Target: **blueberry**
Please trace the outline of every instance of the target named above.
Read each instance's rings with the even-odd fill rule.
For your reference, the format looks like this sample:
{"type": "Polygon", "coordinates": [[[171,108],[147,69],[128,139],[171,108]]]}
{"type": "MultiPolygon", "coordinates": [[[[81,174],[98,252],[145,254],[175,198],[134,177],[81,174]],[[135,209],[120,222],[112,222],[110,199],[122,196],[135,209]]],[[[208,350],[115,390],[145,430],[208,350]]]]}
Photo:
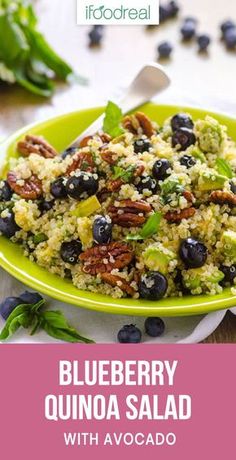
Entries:
{"type": "Polygon", "coordinates": [[[112,238],[112,224],[110,219],[109,221],[106,217],[102,216],[98,216],[94,221],[93,228],[93,238],[96,244],[107,244],[111,242],[112,238]]]}
{"type": "Polygon", "coordinates": [[[160,43],[157,49],[159,54],[159,58],[169,58],[173,50],[173,48],[171,44],[169,42],[165,41],[165,42],[160,43]]]}
{"type": "Polygon", "coordinates": [[[65,184],[65,179],[62,177],[60,177],[54,181],[51,185],[50,187],[50,191],[53,197],[57,199],[62,199],[67,197],[66,187],[65,184]]]}
{"type": "Polygon", "coordinates": [[[167,172],[171,167],[171,166],[168,160],[166,159],[161,159],[159,160],[158,160],[154,163],[152,171],[154,178],[158,180],[163,180],[169,176],[171,174],[167,172]]]}
{"type": "Polygon", "coordinates": [[[180,159],[180,164],[184,166],[186,166],[187,169],[189,169],[195,165],[196,164],[196,160],[191,156],[187,155],[183,155],[180,159]]]}
{"type": "Polygon", "coordinates": [[[234,49],[236,46],[236,28],[230,28],[232,29],[228,29],[225,33],[225,42],[228,49],[234,49]]]}
{"type": "Polygon", "coordinates": [[[181,28],[181,34],[183,38],[183,40],[190,40],[195,36],[196,32],[196,25],[195,23],[191,21],[186,21],[181,28]]]}
{"type": "Polygon", "coordinates": [[[221,285],[224,286],[233,285],[236,277],[236,265],[234,264],[230,266],[221,265],[220,268],[220,272],[221,270],[224,274],[224,278],[221,282],[221,285]]]}
{"type": "Polygon", "coordinates": [[[190,238],[188,238],[182,242],[180,246],[179,254],[181,259],[184,263],[187,269],[188,268],[198,268],[202,267],[205,263],[207,259],[207,254],[208,252],[206,246],[202,243],[197,240],[190,238]]]}
{"type": "Polygon", "coordinates": [[[0,313],[3,319],[6,321],[15,308],[19,306],[22,303],[20,299],[16,297],[7,297],[0,305],[0,313]]]}
{"type": "Polygon", "coordinates": [[[81,199],[85,199],[89,197],[90,196],[95,195],[98,190],[98,179],[96,175],[96,177],[92,174],[87,172],[83,172],[81,171],[78,175],[70,177],[67,182],[66,187],[67,194],[72,198],[80,200],[81,199]]]}
{"type": "Polygon", "coordinates": [[[80,240],[73,240],[71,241],[62,243],[60,251],[60,255],[63,261],[72,265],[75,265],[78,261],[79,255],[81,254],[82,250],[82,244],[80,240]]]}
{"type": "Polygon", "coordinates": [[[170,2],[167,7],[168,17],[173,18],[177,16],[179,12],[180,9],[178,3],[174,0],[170,1],[170,2]]]}
{"type": "Polygon", "coordinates": [[[131,324],[132,325],[126,325],[121,328],[117,336],[119,343],[140,343],[142,335],[141,332],[135,325],[131,324]]]}
{"type": "Polygon", "coordinates": [[[61,158],[64,160],[67,156],[71,156],[75,154],[78,150],[78,148],[76,147],[70,147],[67,149],[63,152],[62,151],[61,158]]]}
{"type": "Polygon", "coordinates": [[[235,28],[236,26],[235,22],[234,22],[231,20],[227,20],[223,22],[220,27],[223,35],[224,36],[226,32],[230,29],[235,28]]]}
{"type": "Polygon", "coordinates": [[[53,207],[55,203],[55,200],[49,200],[51,201],[44,200],[42,201],[38,204],[38,207],[41,213],[42,214],[51,210],[53,207]]]}
{"type": "Polygon", "coordinates": [[[142,193],[147,190],[152,192],[152,194],[154,194],[156,193],[158,189],[158,185],[156,180],[150,176],[141,176],[137,185],[137,191],[138,189],[139,193],[142,193]]]}
{"type": "Polygon", "coordinates": [[[190,129],[186,128],[183,127],[175,131],[172,137],[172,146],[174,147],[178,146],[178,150],[184,151],[185,150],[191,145],[195,144],[196,140],[196,138],[194,134],[190,129]]]}
{"type": "Polygon", "coordinates": [[[230,181],[230,188],[232,192],[232,193],[236,194],[236,183],[232,181],[230,181]]]}
{"type": "Polygon", "coordinates": [[[90,42],[90,46],[96,46],[100,45],[101,41],[103,37],[103,35],[102,28],[94,27],[93,27],[89,33],[88,35],[89,35],[90,42]]]}
{"type": "Polygon", "coordinates": [[[148,335],[152,337],[158,337],[162,335],[164,333],[165,329],[165,325],[162,319],[157,317],[150,317],[146,319],[145,324],[145,330],[148,335]]]}
{"type": "Polygon", "coordinates": [[[195,25],[196,26],[198,21],[197,20],[196,18],[192,16],[189,16],[184,19],[184,23],[191,23],[195,25]]]}
{"type": "Polygon", "coordinates": [[[169,16],[169,12],[168,8],[162,5],[160,5],[159,8],[159,19],[160,23],[162,23],[167,20],[169,16]]]}
{"type": "Polygon", "coordinates": [[[13,193],[7,181],[3,181],[2,184],[2,186],[0,186],[0,202],[3,201],[3,202],[10,201],[13,193]]]}
{"type": "Polygon", "coordinates": [[[205,34],[201,34],[203,35],[198,36],[197,41],[199,47],[199,51],[207,51],[208,48],[211,42],[209,35],[205,34]]]}
{"type": "Polygon", "coordinates": [[[192,130],[194,126],[194,124],[190,116],[185,113],[179,113],[172,117],[171,122],[171,126],[173,131],[175,131],[181,128],[187,128],[191,130],[192,130]]]}
{"type": "Polygon", "coordinates": [[[158,272],[153,271],[146,274],[142,276],[139,285],[139,293],[141,298],[149,300],[158,300],[162,298],[165,294],[167,290],[168,284],[167,280],[164,275],[158,272]]]}
{"type": "Polygon", "coordinates": [[[0,217],[0,233],[2,233],[5,237],[10,238],[14,236],[16,232],[20,230],[20,227],[16,224],[15,219],[14,213],[11,211],[9,211],[8,215],[5,217],[0,217]]]}
{"type": "Polygon", "coordinates": [[[147,152],[150,150],[151,146],[151,145],[148,139],[139,139],[135,141],[133,145],[135,154],[136,153],[140,153],[147,152]]]}
{"type": "Polygon", "coordinates": [[[19,299],[23,302],[21,303],[30,304],[35,304],[43,300],[43,298],[39,293],[35,292],[24,291],[19,297],[19,299]]]}

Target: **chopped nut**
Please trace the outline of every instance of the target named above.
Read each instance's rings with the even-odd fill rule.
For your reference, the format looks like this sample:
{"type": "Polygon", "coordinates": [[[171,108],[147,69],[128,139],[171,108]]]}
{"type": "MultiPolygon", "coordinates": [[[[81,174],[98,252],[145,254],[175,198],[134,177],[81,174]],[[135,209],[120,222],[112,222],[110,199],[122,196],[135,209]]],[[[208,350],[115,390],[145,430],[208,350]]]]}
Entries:
{"type": "Polygon", "coordinates": [[[173,223],[178,223],[182,221],[180,220],[191,218],[195,213],[196,212],[195,208],[191,207],[192,208],[187,208],[180,211],[170,211],[164,216],[167,221],[173,223]]]}
{"type": "Polygon", "coordinates": [[[115,192],[120,190],[121,186],[125,183],[122,179],[118,178],[118,179],[108,181],[107,186],[107,190],[110,192],[115,192]]]}
{"type": "Polygon", "coordinates": [[[150,119],[142,112],[136,112],[136,113],[132,115],[128,115],[124,118],[122,123],[124,128],[129,131],[135,135],[139,134],[140,128],[142,132],[145,135],[150,138],[155,132],[153,125],[150,119]]]}
{"type": "Polygon", "coordinates": [[[71,165],[67,168],[66,175],[70,175],[72,171],[80,170],[88,172],[93,172],[95,168],[95,165],[93,159],[92,154],[88,152],[77,152],[72,158],[73,160],[71,165]]]}
{"type": "Polygon", "coordinates": [[[106,149],[101,152],[101,155],[102,159],[110,165],[112,165],[116,164],[116,162],[115,153],[111,151],[106,149]]]}
{"type": "Polygon", "coordinates": [[[135,226],[140,226],[145,223],[146,219],[146,213],[151,212],[152,208],[150,204],[149,204],[144,201],[137,201],[135,202],[131,200],[124,200],[119,202],[119,206],[115,206],[113,205],[108,208],[108,212],[110,213],[113,223],[127,228],[135,226]]]}
{"type": "Polygon", "coordinates": [[[130,296],[132,296],[135,294],[135,290],[131,287],[129,283],[121,277],[113,275],[110,273],[102,273],[101,275],[101,279],[105,282],[109,284],[114,287],[118,286],[119,288],[130,296]]]}
{"type": "Polygon", "coordinates": [[[183,192],[183,196],[189,203],[193,203],[195,199],[194,195],[189,191],[185,191],[183,192]]]}
{"type": "Polygon", "coordinates": [[[79,145],[80,149],[81,148],[87,147],[90,140],[93,139],[93,136],[89,135],[91,136],[86,136],[86,137],[82,139],[79,145]]]}
{"type": "Polygon", "coordinates": [[[219,204],[221,205],[226,204],[230,206],[236,206],[236,195],[233,194],[229,192],[219,191],[215,191],[211,193],[210,197],[210,201],[211,201],[214,203],[219,204]]]}
{"type": "Polygon", "coordinates": [[[12,190],[18,195],[22,198],[26,199],[35,200],[39,198],[42,194],[42,184],[41,180],[35,175],[32,175],[30,179],[24,180],[24,184],[22,185],[21,186],[18,182],[19,178],[18,180],[16,173],[13,171],[9,171],[8,175],[7,176],[7,181],[12,190]]]}
{"type": "Polygon", "coordinates": [[[95,275],[99,273],[110,272],[114,269],[121,269],[129,265],[133,258],[133,253],[131,249],[128,245],[118,242],[114,242],[109,244],[103,245],[99,245],[85,251],[79,257],[83,265],[83,271],[92,275],[95,275]]]}
{"type": "Polygon", "coordinates": [[[17,147],[19,153],[26,157],[33,153],[37,154],[45,158],[53,158],[58,155],[57,151],[46,141],[41,137],[32,135],[26,135],[24,140],[18,142],[17,147]]]}

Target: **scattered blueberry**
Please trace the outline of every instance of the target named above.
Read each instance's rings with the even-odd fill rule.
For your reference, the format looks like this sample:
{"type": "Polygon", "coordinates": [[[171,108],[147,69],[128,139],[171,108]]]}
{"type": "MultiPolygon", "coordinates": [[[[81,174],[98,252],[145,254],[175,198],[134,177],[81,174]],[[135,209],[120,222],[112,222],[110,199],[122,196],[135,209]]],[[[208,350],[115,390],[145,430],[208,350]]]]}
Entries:
{"type": "Polygon", "coordinates": [[[187,155],[183,155],[180,159],[180,164],[184,166],[186,166],[187,169],[189,169],[195,165],[196,164],[196,160],[191,156],[187,155]]]}
{"type": "Polygon", "coordinates": [[[0,313],[3,319],[6,321],[15,308],[19,306],[22,302],[21,301],[18,297],[7,297],[0,305],[0,313]]]}
{"type": "Polygon", "coordinates": [[[231,28],[226,31],[224,37],[226,45],[229,50],[232,50],[236,48],[236,28],[231,28]]]}
{"type": "Polygon", "coordinates": [[[191,238],[188,238],[182,242],[180,248],[179,254],[181,259],[184,263],[187,268],[198,268],[202,267],[205,263],[207,259],[207,254],[208,252],[206,246],[202,243],[196,240],[191,238]]]}
{"type": "Polygon", "coordinates": [[[171,126],[173,131],[175,131],[181,128],[187,128],[191,130],[193,129],[194,125],[194,124],[191,118],[188,114],[184,113],[179,113],[172,117],[171,122],[171,126]]]}
{"type": "Polygon", "coordinates": [[[230,181],[230,188],[232,192],[232,193],[236,194],[236,183],[235,183],[232,181],[230,181]]]}
{"type": "Polygon", "coordinates": [[[173,46],[168,42],[166,41],[161,43],[160,43],[157,49],[158,50],[159,58],[169,58],[173,50],[173,46]]]}
{"type": "Polygon", "coordinates": [[[236,265],[234,264],[230,266],[226,266],[224,265],[220,266],[220,271],[222,271],[223,272],[225,276],[223,280],[221,281],[221,285],[225,286],[229,285],[233,285],[236,277],[236,265]]]}
{"type": "Polygon", "coordinates": [[[205,34],[203,34],[198,36],[197,41],[200,53],[201,52],[206,52],[211,42],[209,35],[205,34]]]}
{"type": "Polygon", "coordinates": [[[154,178],[158,180],[163,180],[169,176],[169,173],[167,172],[171,167],[170,162],[166,159],[159,159],[154,163],[152,171],[154,178]]]}
{"type": "Polygon", "coordinates": [[[181,33],[183,40],[190,40],[195,36],[196,32],[196,23],[191,19],[187,19],[189,20],[185,20],[185,21],[181,28],[181,33]]]}
{"type": "Polygon", "coordinates": [[[81,254],[82,250],[82,244],[80,240],[73,240],[71,241],[62,243],[60,251],[60,255],[63,261],[72,265],[75,265],[78,261],[79,255],[81,254]]]}
{"type": "Polygon", "coordinates": [[[90,42],[90,46],[99,46],[103,37],[102,27],[93,27],[89,33],[88,35],[89,35],[90,42]]]}
{"type": "Polygon", "coordinates": [[[139,285],[139,293],[141,298],[149,300],[158,300],[162,298],[165,294],[167,290],[168,284],[167,280],[164,275],[160,274],[162,273],[152,271],[142,276],[139,285]]]}
{"type": "Polygon", "coordinates": [[[133,145],[135,154],[136,153],[140,153],[147,152],[150,150],[151,146],[151,144],[148,139],[139,139],[135,141],[133,145]]]}
{"type": "Polygon", "coordinates": [[[3,183],[1,187],[0,188],[0,203],[1,201],[5,202],[10,201],[13,193],[7,181],[3,181],[3,183]]]}
{"type": "Polygon", "coordinates": [[[35,304],[43,300],[43,298],[39,293],[35,292],[32,292],[26,291],[20,295],[19,298],[20,299],[22,303],[29,304],[35,304]]]}
{"type": "Polygon", "coordinates": [[[180,8],[178,4],[175,0],[172,0],[167,6],[167,10],[168,16],[169,18],[173,18],[177,16],[179,12],[180,8]]]}
{"type": "Polygon", "coordinates": [[[184,23],[191,23],[195,25],[196,26],[198,22],[196,18],[192,16],[189,16],[184,19],[184,23]]]}
{"type": "Polygon", "coordinates": [[[92,174],[88,172],[83,172],[81,171],[78,175],[70,177],[67,182],[66,187],[67,194],[72,198],[80,200],[81,198],[85,199],[89,197],[90,196],[95,195],[98,190],[98,178],[96,177],[92,174]]]}
{"type": "Polygon", "coordinates": [[[162,319],[157,317],[150,317],[146,319],[145,324],[145,330],[148,335],[152,337],[158,337],[162,335],[164,333],[165,329],[165,325],[162,319]]]}
{"type": "Polygon", "coordinates": [[[162,23],[168,19],[169,15],[168,7],[166,7],[160,4],[159,9],[159,19],[160,23],[162,23]]]}
{"type": "Polygon", "coordinates": [[[185,150],[191,145],[195,144],[196,140],[196,138],[192,130],[191,130],[187,128],[181,128],[177,130],[176,130],[173,135],[172,138],[172,146],[174,147],[179,146],[178,149],[179,150],[183,151],[185,150]]]}
{"type": "Polygon", "coordinates": [[[14,236],[16,232],[20,230],[20,227],[16,224],[15,219],[14,213],[11,211],[9,211],[8,215],[5,217],[0,217],[0,233],[2,233],[5,237],[10,238],[14,236]]]}
{"type": "Polygon", "coordinates": [[[103,216],[99,216],[94,220],[93,229],[93,238],[96,244],[107,244],[111,242],[112,238],[112,224],[110,219],[109,222],[107,218],[103,216]]]}
{"type": "Polygon", "coordinates": [[[53,197],[57,199],[62,199],[67,197],[66,187],[65,184],[65,179],[62,177],[60,177],[54,181],[51,185],[50,187],[50,191],[53,197]]]}
{"type": "Polygon", "coordinates": [[[64,160],[67,156],[71,156],[75,154],[78,150],[78,148],[76,147],[70,147],[64,151],[61,155],[61,158],[64,160]]]}
{"type": "Polygon", "coordinates": [[[48,200],[45,200],[41,201],[38,205],[38,207],[40,211],[42,214],[51,210],[53,207],[55,203],[55,201],[54,200],[46,201],[48,200]]]}
{"type": "Polygon", "coordinates": [[[121,328],[117,336],[119,343],[140,343],[142,335],[141,332],[135,325],[131,324],[132,325],[126,325],[121,328]]]}
{"type": "Polygon", "coordinates": [[[148,190],[152,192],[152,194],[155,194],[158,189],[158,185],[156,180],[153,177],[149,176],[141,176],[137,185],[137,191],[138,189],[139,193],[142,193],[147,190],[148,190]]]}
{"type": "Polygon", "coordinates": [[[236,23],[231,20],[227,20],[223,22],[220,27],[223,35],[223,37],[228,30],[236,27],[236,23]]]}

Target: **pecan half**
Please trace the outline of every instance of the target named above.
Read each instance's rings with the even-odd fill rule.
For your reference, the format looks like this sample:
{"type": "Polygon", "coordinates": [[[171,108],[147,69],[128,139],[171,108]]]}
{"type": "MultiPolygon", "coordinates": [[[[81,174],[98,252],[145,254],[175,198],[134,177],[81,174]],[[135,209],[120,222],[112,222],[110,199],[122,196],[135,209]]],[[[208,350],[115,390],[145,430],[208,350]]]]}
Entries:
{"type": "Polygon", "coordinates": [[[123,291],[130,296],[132,296],[135,294],[135,290],[131,287],[129,283],[121,277],[113,275],[110,273],[102,273],[101,275],[101,279],[105,282],[109,284],[114,287],[118,287],[123,291]]]}
{"type": "Polygon", "coordinates": [[[117,242],[115,242],[105,245],[99,245],[87,250],[78,257],[83,264],[83,272],[93,275],[100,273],[110,272],[114,269],[121,269],[129,265],[133,258],[133,253],[130,247],[126,244],[117,242]]]}
{"type": "Polygon", "coordinates": [[[31,135],[26,135],[23,141],[19,141],[17,145],[17,149],[21,155],[27,157],[31,154],[34,153],[39,155],[45,158],[53,158],[58,155],[57,151],[44,139],[42,137],[31,135]]]}
{"type": "Polygon", "coordinates": [[[164,216],[167,221],[173,223],[178,223],[182,221],[180,220],[187,219],[193,217],[196,211],[195,208],[191,207],[192,208],[187,208],[180,211],[170,211],[165,214],[165,216],[164,216]]]}
{"type": "Polygon", "coordinates": [[[116,156],[115,158],[116,154],[115,153],[109,150],[106,149],[102,151],[101,154],[102,159],[110,165],[112,165],[116,164],[116,156]]]}
{"type": "Polygon", "coordinates": [[[119,191],[121,187],[125,182],[121,179],[120,178],[118,179],[108,181],[107,185],[106,186],[108,191],[110,192],[114,192],[119,191]]]}
{"type": "Polygon", "coordinates": [[[189,191],[185,191],[183,192],[183,196],[189,203],[193,203],[195,199],[194,195],[189,191]]]}
{"type": "Polygon", "coordinates": [[[144,201],[137,201],[135,202],[131,200],[124,200],[119,202],[119,206],[115,206],[111,205],[108,209],[108,211],[111,216],[113,223],[128,228],[134,226],[140,226],[145,223],[146,219],[146,213],[151,212],[152,208],[149,204],[144,201]]]}
{"type": "Polygon", "coordinates": [[[125,116],[122,123],[124,128],[132,133],[136,135],[140,133],[138,132],[140,131],[148,137],[150,138],[155,132],[153,125],[150,119],[142,112],[137,112],[134,114],[125,116]]]}
{"type": "Polygon", "coordinates": [[[40,179],[35,175],[33,175],[28,179],[24,180],[24,184],[22,185],[18,184],[19,178],[18,180],[17,176],[14,171],[9,171],[8,175],[7,176],[7,181],[12,190],[18,195],[22,198],[26,199],[35,200],[39,198],[42,194],[42,183],[40,179]]]}
{"type": "Polygon", "coordinates": [[[236,195],[233,194],[229,192],[219,191],[215,191],[211,193],[210,197],[210,201],[214,203],[219,204],[221,205],[226,204],[230,206],[236,206],[236,195]]]}
{"type": "Polygon", "coordinates": [[[87,147],[90,140],[93,139],[93,136],[89,135],[91,136],[86,136],[86,137],[82,139],[79,145],[80,149],[81,148],[87,147]]]}
{"type": "Polygon", "coordinates": [[[93,158],[91,153],[89,152],[77,152],[72,158],[72,164],[67,168],[66,175],[70,175],[71,173],[72,172],[78,169],[84,171],[89,172],[93,172],[95,168],[95,166],[93,158]]]}

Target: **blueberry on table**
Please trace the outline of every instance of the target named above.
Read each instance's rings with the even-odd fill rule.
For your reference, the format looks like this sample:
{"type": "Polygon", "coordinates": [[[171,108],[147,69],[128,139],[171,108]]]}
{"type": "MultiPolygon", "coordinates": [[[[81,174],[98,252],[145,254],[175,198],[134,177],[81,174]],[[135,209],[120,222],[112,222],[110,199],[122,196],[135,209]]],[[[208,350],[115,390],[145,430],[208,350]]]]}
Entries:
{"type": "Polygon", "coordinates": [[[160,23],[162,23],[168,19],[169,17],[169,11],[168,7],[166,7],[160,4],[159,9],[159,19],[160,23]]]}
{"type": "Polygon", "coordinates": [[[19,306],[22,302],[20,298],[16,297],[8,297],[3,301],[1,302],[0,307],[0,314],[5,321],[6,321],[15,308],[19,306]]]}
{"type": "Polygon", "coordinates": [[[173,46],[168,42],[166,41],[159,44],[157,50],[158,50],[159,58],[169,58],[173,50],[173,46]]]}
{"type": "Polygon", "coordinates": [[[235,183],[232,181],[230,181],[230,188],[232,192],[232,193],[236,194],[236,183],[235,183]]]}
{"type": "Polygon", "coordinates": [[[78,150],[78,148],[76,147],[69,147],[69,148],[63,151],[61,155],[61,158],[64,160],[67,156],[71,156],[75,154],[78,150]]]}
{"type": "Polygon", "coordinates": [[[163,180],[169,176],[171,174],[167,172],[171,167],[170,162],[166,159],[160,159],[156,161],[153,166],[152,173],[155,179],[159,180],[163,180]]]}
{"type": "Polygon", "coordinates": [[[175,0],[171,0],[167,6],[168,17],[171,18],[173,18],[177,16],[179,12],[180,8],[178,4],[175,0]]]}
{"type": "Polygon", "coordinates": [[[224,276],[224,279],[222,280],[220,284],[223,286],[233,285],[236,277],[236,265],[234,264],[230,266],[222,265],[220,267],[220,271],[223,272],[224,276]]]}
{"type": "Polygon", "coordinates": [[[63,261],[72,265],[76,265],[78,261],[79,256],[82,252],[82,244],[80,240],[79,239],[77,240],[73,240],[69,242],[66,242],[62,243],[60,251],[60,255],[63,261]]]}
{"type": "Polygon", "coordinates": [[[191,118],[188,114],[184,113],[179,113],[172,117],[171,122],[171,127],[173,131],[175,131],[181,128],[187,128],[191,130],[193,129],[194,125],[194,124],[191,118]]]}
{"type": "Polygon", "coordinates": [[[183,40],[190,40],[195,36],[196,32],[196,23],[192,21],[188,20],[187,22],[186,20],[180,30],[183,40]]]}
{"type": "Polygon", "coordinates": [[[236,48],[236,28],[231,28],[226,31],[224,37],[226,45],[228,49],[232,50],[236,48]]]}
{"type": "Polygon", "coordinates": [[[51,201],[44,200],[42,201],[38,204],[39,211],[40,209],[41,214],[43,214],[51,210],[53,207],[55,203],[55,200],[49,200],[51,201]]]}
{"type": "Polygon", "coordinates": [[[111,220],[103,216],[99,216],[94,220],[93,229],[93,238],[95,243],[100,244],[107,244],[111,242],[112,238],[112,225],[111,220]]]}
{"type": "Polygon", "coordinates": [[[80,171],[77,175],[73,176],[70,177],[67,182],[66,187],[67,194],[72,198],[77,199],[75,200],[85,199],[97,193],[99,184],[98,183],[98,179],[97,175],[86,172],[85,172],[80,171]]]}
{"type": "Polygon", "coordinates": [[[16,232],[20,230],[20,227],[16,224],[15,219],[14,213],[11,211],[9,211],[8,215],[5,217],[0,217],[0,233],[2,233],[5,237],[10,238],[14,236],[16,232]]]}
{"type": "Polygon", "coordinates": [[[177,130],[173,133],[172,140],[172,146],[174,147],[178,147],[178,150],[184,151],[185,150],[190,146],[195,144],[196,140],[195,133],[194,135],[193,131],[187,128],[181,128],[177,130]]]}
{"type": "Polygon", "coordinates": [[[165,329],[165,324],[161,318],[155,317],[150,317],[146,319],[145,324],[145,330],[148,335],[152,337],[158,337],[162,335],[164,333],[165,329]]]}
{"type": "Polygon", "coordinates": [[[144,275],[143,274],[139,283],[139,293],[141,298],[149,300],[158,300],[164,297],[168,287],[168,283],[166,277],[160,273],[158,272],[153,271],[148,273],[144,275]]]}
{"type": "Polygon", "coordinates": [[[188,155],[183,155],[180,159],[180,163],[181,165],[186,166],[187,169],[189,169],[195,165],[196,163],[196,161],[192,156],[188,155]]]}
{"type": "Polygon", "coordinates": [[[203,35],[199,35],[197,39],[197,42],[199,49],[200,52],[206,52],[211,42],[211,38],[206,34],[201,34],[203,35]]]}
{"type": "Polygon", "coordinates": [[[122,327],[118,333],[117,338],[120,344],[121,343],[132,343],[130,344],[140,343],[142,335],[141,332],[135,325],[131,324],[132,325],[126,325],[122,327]]]}
{"type": "Polygon", "coordinates": [[[19,300],[20,298],[22,304],[35,304],[43,300],[43,298],[39,293],[35,292],[25,291],[19,296],[19,300]]]}
{"type": "Polygon", "coordinates": [[[230,29],[232,29],[236,27],[236,23],[234,21],[230,20],[227,20],[223,22],[220,27],[221,31],[223,35],[224,36],[226,32],[230,29]]]}
{"type": "Polygon", "coordinates": [[[65,179],[62,177],[60,177],[53,182],[52,183],[50,187],[50,192],[53,197],[57,199],[62,199],[67,197],[66,187],[65,184],[65,179]]]}
{"type": "Polygon", "coordinates": [[[3,181],[1,186],[1,181],[0,184],[0,203],[1,201],[5,202],[10,201],[13,194],[13,193],[7,181],[3,181]]]}
{"type": "Polygon", "coordinates": [[[149,191],[153,194],[155,194],[156,193],[158,189],[158,185],[156,180],[153,177],[149,176],[141,176],[139,179],[139,181],[136,187],[137,187],[138,192],[142,194],[143,193],[148,190],[149,191]]]}
{"type": "Polygon", "coordinates": [[[205,263],[207,259],[208,252],[206,246],[202,243],[192,238],[188,238],[181,242],[179,253],[181,259],[184,263],[187,269],[188,268],[198,268],[202,267],[205,263]]]}
{"type": "Polygon", "coordinates": [[[136,153],[141,153],[148,152],[150,150],[151,146],[151,144],[148,139],[139,139],[135,141],[133,145],[135,154],[136,153]]]}
{"type": "Polygon", "coordinates": [[[89,33],[88,35],[89,35],[90,42],[90,46],[99,46],[103,37],[102,27],[93,27],[89,33]]]}

